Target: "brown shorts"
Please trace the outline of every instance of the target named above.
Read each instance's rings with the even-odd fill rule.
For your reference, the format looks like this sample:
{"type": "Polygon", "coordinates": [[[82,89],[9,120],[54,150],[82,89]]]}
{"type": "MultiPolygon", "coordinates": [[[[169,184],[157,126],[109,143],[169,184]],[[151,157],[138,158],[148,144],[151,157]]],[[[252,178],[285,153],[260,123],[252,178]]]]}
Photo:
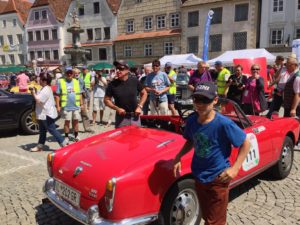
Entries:
{"type": "Polygon", "coordinates": [[[205,225],[225,225],[226,223],[227,207],[228,203],[229,191],[229,182],[225,183],[220,182],[218,176],[214,181],[204,184],[196,180],[196,188],[201,208],[202,212],[202,217],[205,221],[205,225]]]}

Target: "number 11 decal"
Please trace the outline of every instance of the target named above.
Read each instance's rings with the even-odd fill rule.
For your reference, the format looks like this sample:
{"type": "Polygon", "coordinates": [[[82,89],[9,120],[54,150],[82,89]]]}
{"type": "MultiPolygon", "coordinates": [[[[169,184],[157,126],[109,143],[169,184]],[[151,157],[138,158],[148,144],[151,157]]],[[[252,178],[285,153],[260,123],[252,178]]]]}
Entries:
{"type": "Polygon", "coordinates": [[[250,133],[246,135],[247,136],[250,142],[250,150],[247,156],[242,165],[242,169],[245,171],[247,171],[257,166],[259,162],[260,157],[259,152],[258,144],[257,139],[255,135],[256,134],[250,133]]]}

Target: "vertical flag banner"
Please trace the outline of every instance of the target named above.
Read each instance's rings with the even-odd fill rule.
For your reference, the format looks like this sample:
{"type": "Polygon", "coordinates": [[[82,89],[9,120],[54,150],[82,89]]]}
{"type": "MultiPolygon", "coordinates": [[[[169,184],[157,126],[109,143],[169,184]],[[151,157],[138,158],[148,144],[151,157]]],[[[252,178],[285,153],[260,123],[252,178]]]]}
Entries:
{"type": "Polygon", "coordinates": [[[214,10],[209,10],[206,20],[204,33],[203,46],[203,53],[202,58],[205,62],[206,61],[208,60],[208,55],[209,39],[210,27],[211,21],[213,17],[214,12],[212,11],[214,10]]]}

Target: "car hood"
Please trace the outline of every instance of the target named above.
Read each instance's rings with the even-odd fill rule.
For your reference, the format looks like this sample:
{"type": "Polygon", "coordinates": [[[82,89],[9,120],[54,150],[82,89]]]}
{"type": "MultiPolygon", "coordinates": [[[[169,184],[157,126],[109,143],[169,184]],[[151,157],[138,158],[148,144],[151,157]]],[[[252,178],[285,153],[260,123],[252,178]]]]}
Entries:
{"type": "Polygon", "coordinates": [[[178,149],[178,144],[174,141],[179,138],[183,139],[180,135],[173,133],[160,130],[144,128],[133,126],[128,126],[88,138],[57,151],[54,162],[53,170],[55,178],[64,182],[79,191],[88,198],[91,189],[97,190],[98,197],[104,194],[106,182],[113,177],[119,178],[125,174],[130,173],[131,170],[136,169],[134,165],[139,164],[148,157],[155,157],[155,154],[159,155],[169,149],[178,149]],[[76,168],[81,167],[82,171],[76,175],[76,168]]]}

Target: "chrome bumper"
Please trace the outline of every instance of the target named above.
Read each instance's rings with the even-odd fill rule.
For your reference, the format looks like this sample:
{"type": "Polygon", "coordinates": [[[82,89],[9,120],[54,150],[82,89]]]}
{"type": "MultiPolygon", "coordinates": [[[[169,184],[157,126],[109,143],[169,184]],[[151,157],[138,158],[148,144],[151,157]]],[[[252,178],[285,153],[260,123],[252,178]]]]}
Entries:
{"type": "Polygon", "coordinates": [[[54,190],[54,178],[49,178],[45,183],[44,188],[43,186],[43,191],[47,197],[55,206],[68,215],[81,223],[88,225],[138,225],[147,224],[154,221],[158,218],[157,214],[153,214],[142,216],[144,217],[132,218],[124,219],[120,221],[109,221],[104,219],[99,216],[99,210],[97,205],[94,205],[89,208],[87,212],[76,209],[72,205],[68,203],[58,196],[54,190]]]}

